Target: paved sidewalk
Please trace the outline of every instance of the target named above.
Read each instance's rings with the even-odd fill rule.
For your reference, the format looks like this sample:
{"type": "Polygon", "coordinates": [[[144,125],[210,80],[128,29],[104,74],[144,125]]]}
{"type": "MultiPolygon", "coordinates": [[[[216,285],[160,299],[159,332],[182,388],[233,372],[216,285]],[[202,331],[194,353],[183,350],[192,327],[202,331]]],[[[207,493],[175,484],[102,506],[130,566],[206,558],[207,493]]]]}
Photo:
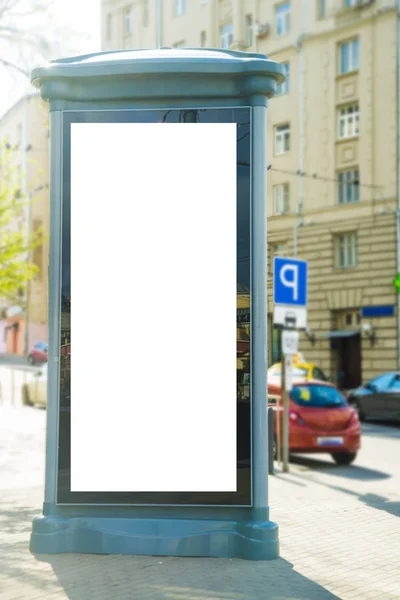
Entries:
{"type": "Polygon", "coordinates": [[[400,600],[400,468],[398,461],[400,442],[400,429],[367,426],[363,449],[355,467],[338,468],[329,461],[298,458],[288,474],[277,473],[271,480],[271,516],[280,525],[281,559],[265,563],[223,559],[176,558],[74,555],[32,556],[27,549],[33,515],[40,514],[42,499],[45,411],[31,408],[13,409],[0,409],[0,596],[1,600],[242,600],[323,600],[346,599],[400,600]]]}

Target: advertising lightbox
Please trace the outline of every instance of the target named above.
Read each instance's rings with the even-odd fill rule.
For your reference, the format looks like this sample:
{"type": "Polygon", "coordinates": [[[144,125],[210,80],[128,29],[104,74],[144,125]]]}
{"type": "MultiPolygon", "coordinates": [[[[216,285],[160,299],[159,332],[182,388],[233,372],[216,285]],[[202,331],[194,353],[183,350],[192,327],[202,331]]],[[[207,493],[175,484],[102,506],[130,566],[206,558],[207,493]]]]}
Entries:
{"type": "Polygon", "coordinates": [[[62,185],[60,404],[57,504],[216,505],[251,506],[251,273],[250,238],[251,108],[209,109],[70,111],[63,112],[62,185]]]}

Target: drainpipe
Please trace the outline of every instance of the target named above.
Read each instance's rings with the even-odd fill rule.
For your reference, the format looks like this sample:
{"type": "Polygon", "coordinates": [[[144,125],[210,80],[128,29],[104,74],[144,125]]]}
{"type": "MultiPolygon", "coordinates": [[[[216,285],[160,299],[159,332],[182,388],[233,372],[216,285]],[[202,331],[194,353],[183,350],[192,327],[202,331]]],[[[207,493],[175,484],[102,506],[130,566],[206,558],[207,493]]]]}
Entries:
{"type": "Polygon", "coordinates": [[[303,217],[298,214],[298,220],[296,224],[294,225],[293,238],[293,244],[294,252],[293,250],[294,257],[297,257],[298,253],[298,229],[303,226],[304,222],[304,221],[303,217]]]}
{"type": "Polygon", "coordinates": [[[253,0],[252,3],[253,27],[253,42],[254,52],[258,52],[258,38],[256,34],[256,24],[259,23],[259,0],[253,0]]]}
{"type": "MultiPolygon", "coordinates": [[[[396,235],[397,257],[397,273],[400,273],[400,0],[397,0],[397,200],[398,204],[396,214],[396,235]]],[[[397,346],[398,368],[400,370],[400,294],[397,292],[397,328],[398,332],[397,337],[397,346]]]]}
{"type": "Polygon", "coordinates": [[[294,228],[294,238],[293,242],[294,250],[294,256],[298,256],[298,228],[302,226],[303,222],[303,216],[304,176],[303,178],[304,166],[304,126],[303,122],[304,116],[304,57],[303,40],[305,36],[306,28],[307,4],[307,0],[302,0],[301,7],[301,26],[300,33],[295,45],[298,52],[298,76],[299,98],[299,115],[298,119],[299,125],[299,166],[298,195],[296,213],[298,220],[294,228]]]}
{"type": "Polygon", "coordinates": [[[156,40],[157,48],[161,48],[162,46],[162,0],[156,0],[156,40]]]}

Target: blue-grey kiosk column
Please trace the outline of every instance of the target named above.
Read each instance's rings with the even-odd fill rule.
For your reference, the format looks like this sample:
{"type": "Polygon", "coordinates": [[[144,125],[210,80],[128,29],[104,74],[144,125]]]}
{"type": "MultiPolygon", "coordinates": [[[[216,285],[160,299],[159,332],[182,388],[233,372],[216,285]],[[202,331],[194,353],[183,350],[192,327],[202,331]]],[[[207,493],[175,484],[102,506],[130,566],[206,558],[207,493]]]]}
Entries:
{"type": "Polygon", "coordinates": [[[50,507],[56,505],[58,447],[60,376],[59,362],[60,358],[60,340],[61,326],[60,319],[61,257],[61,213],[62,205],[61,201],[62,195],[62,143],[61,139],[62,131],[62,111],[51,111],[50,116],[50,229],[49,262],[48,276],[49,280],[49,308],[48,329],[49,327],[47,411],[46,448],[46,467],[44,509],[46,513],[46,506],[50,507]]]}
{"type": "Polygon", "coordinates": [[[261,521],[269,519],[268,502],[268,485],[265,473],[268,473],[268,433],[266,392],[267,386],[267,284],[267,237],[266,182],[266,140],[255,132],[266,132],[266,109],[260,101],[260,105],[254,104],[252,109],[253,123],[252,150],[253,162],[252,187],[252,350],[252,407],[253,469],[253,506],[255,519],[261,521]]]}
{"type": "MultiPolygon", "coordinates": [[[[270,518],[268,504],[268,446],[266,384],[267,373],[266,206],[266,140],[267,100],[284,79],[283,68],[263,55],[222,50],[192,49],[161,49],[149,51],[130,51],[96,54],[59,60],[34,71],[31,78],[51,107],[51,206],[49,284],[49,326],[48,393],[45,496],[42,515],[33,521],[30,550],[35,553],[73,552],[189,556],[240,557],[253,560],[275,559],[279,553],[278,527],[270,518]],[[236,130],[237,224],[236,228],[237,292],[236,352],[236,488],[205,488],[153,489],[103,489],[101,482],[90,485],[71,483],[73,441],[71,415],[85,399],[74,386],[75,402],[71,402],[71,381],[84,366],[71,359],[77,351],[78,332],[71,332],[71,311],[77,310],[71,289],[71,273],[75,267],[71,258],[71,245],[79,243],[71,215],[71,205],[76,212],[83,202],[95,207],[99,218],[104,206],[89,194],[77,200],[77,183],[71,192],[72,171],[78,167],[73,151],[72,131],[82,131],[87,125],[106,126],[117,124],[121,131],[135,124],[158,124],[186,127],[230,123],[236,130]]],[[[199,377],[218,372],[218,364],[207,364],[207,371],[199,364],[199,377]]],[[[132,389],[127,393],[130,406],[141,401],[132,389]]],[[[87,155],[87,167],[100,181],[103,172],[94,170],[87,155]]],[[[104,363],[86,377],[103,376],[104,363]]],[[[212,403],[223,402],[209,384],[212,403]]],[[[134,454],[128,458],[133,466],[145,457],[134,454]]],[[[151,439],[152,428],[144,421],[143,426],[151,439]]],[[[102,297],[98,295],[92,299],[97,309],[102,297]]],[[[87,444],[91,443],[91,432],[87,430],[87,444]]],[[[91,429],[98,425],[94,414],[91,429]]],[[[95,217],[89,227],[98,227],[95,217]]],[[[191,214],[184,204],[186,219],[191,214]]],[[[207,244],[207,230],[201,243],[207,244]]],[[[211,469],[209,461],[201,469],[211,469]]],[[[204,444],[209,444],[204,431],[204,444]]]]}

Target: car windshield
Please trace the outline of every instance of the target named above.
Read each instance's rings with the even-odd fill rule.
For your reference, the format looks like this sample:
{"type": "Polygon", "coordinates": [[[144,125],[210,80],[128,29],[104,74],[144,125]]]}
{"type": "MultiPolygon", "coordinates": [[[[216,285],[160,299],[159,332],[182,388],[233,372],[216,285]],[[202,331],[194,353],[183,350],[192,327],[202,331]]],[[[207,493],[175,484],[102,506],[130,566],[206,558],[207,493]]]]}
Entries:
{"type": "Polygon", "coordinates": [[[314,367],[313,369],[313,373],[312,375],[313,379],[323,381],[328,381],[328,379],[321,369],[314,367]]]}
{"type": "Polygon", "coordinates": [[[391,372],[390,373],[386,373],[375,378],[368,383],[366,385],[370,387],[374,387],[380,390],[383,390],[389,387],[389,386],[393,380],[395,373],[391,372]]]}
{"type": "Polygon", "coordinates": [[[325,408],[343,407],[346,406],[346,402],[339,392],[334,388],[329,386],[315,385],[303,385],[299,386],[294,386],[290,395],[293,402],[300,406],[318,407],[325,408]]]}

